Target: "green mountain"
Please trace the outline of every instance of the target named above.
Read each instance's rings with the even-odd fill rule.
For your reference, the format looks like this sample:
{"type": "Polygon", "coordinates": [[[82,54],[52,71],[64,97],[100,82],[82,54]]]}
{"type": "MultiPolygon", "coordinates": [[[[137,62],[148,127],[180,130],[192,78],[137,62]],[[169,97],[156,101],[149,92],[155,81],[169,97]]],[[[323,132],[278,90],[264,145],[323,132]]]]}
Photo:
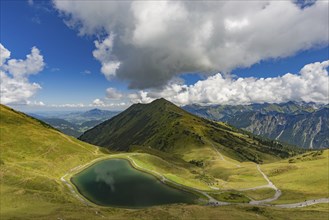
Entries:
{"type": "Polygon", "coordinates": [[[289,103],[273,104],[266,103],[264,104],[240,105],[236,106],[227,105],[205,106],[192,105],[183,107],[185,110],[203,117],[218,121],[222,121],[234,126],[264,137],[281,141],[304,148],[316,149],[329,147],[329,136],[327,135],[329,131],[329,110],[328,105],[317,105],[314,103],[303,103],[287,102],[289,103]]]}
{"type": "Polygon", "coordinates": [[[218,123],[201,118],[191,114],[164,99],[158,99],[149,104],[135,104],[123,112],[116,116],[85,132],[79,139],[86,142],[118,151],[129,151],[133,147],[150,148],[175,155],[176,157],[194,160],[207,158],[218,151],[231,158],[241,161],[247,161],[262,162],[290,156],[297,152],[292,148],[288,148],[277,142],[265,140],[227,125],[223,123],[218,123]],[[199,151],[206,151],[206,153],[191,155],[191,152],[197,152],[199,151]]]}

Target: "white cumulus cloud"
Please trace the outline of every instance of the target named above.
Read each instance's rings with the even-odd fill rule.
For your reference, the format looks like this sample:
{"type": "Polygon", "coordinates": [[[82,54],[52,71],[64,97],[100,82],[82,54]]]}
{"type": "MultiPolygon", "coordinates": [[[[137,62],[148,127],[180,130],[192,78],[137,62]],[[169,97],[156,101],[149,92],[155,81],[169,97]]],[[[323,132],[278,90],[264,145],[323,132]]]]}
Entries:
{"type": "Polygon", "coordinates": [[[299,101],[325,103],[329,103],[329,78],[328,74],[329,60],[321,62],[317,62],[306,65],[302,68],[298,74],[287,73],[286,75],[270,78],[252,78],[254,77],[232,79],[234,78],[226,78],[220,73],[197,82],[193,85],[189,86],[175,83],[167,85],[164,89],[141,91],[129,95],[131,102],[139,102],[146,103],[158,98],[163,97],[179,105],[184,105],[196,103],[205,105],[210,104],[227,104],[236,105],[240,104],[261,103],[267,102],[270,103],[278,103],[290,101],[299,101]]]}
{"type": "Polygon", "coordinates": [[[45,102],[39,101],[32,101],[34,102],[30,101],[27,101],[27,105],[32,106],[47,106],[43,103],[45,102]]]}
{"type": "Polygon", "coordinates": [[[103,102],[102,100],[97,98],[98,99],[93,100],[92,104],[90,105],[95,106],[105,106],[104,100],[103,102]]]}
{"type": "Polygon", "coordinates": [[[65,104],[53,104],[49,105],[49,107],[62,108],[82,108],[86,107],[86,105],[82,103],[67,103],[65,104]]]}
{"type": "Polygon", "coordinates": [[[111,99],[119,99],[123,97],[123,94],[116,89],[114,88],[107,88],[106,91],[106,98],[111,99]]]}
{"type": "Polygon", "coordinates": [[[94,100],[89,106],[92,107],[100,107],[117,108],[123,108],[128,106],[130,104],[119,100],[116,102],[109,102],[109,99],[105,100],[103,100],[98,98],[94,100]]]}
{"type": "Polygon", "coordinates": [[[106,77],[106,78],[110,80],[111,78],[112,77],[116,75],[116,71],[120,66],[120,62],[116,60],[115,56],[112,55],[113,39],[114,35],[112,34],[102,42],[96,41],[94,42],[96,47],[96,48],[93,52],[93,56],[98,60],[101,62],[102,66],[101,71],[106,77]]]}
{"type": "Polygon", "coordinates": [[[5,48],[1,43],[0,45],[0,55],[1,53],[0,58],[0,68],[10,56],[11,52],[5,48]]]}
{"type": "Polygon", "coordinates": [[[87,34],[98,37],[93,55],[102,65],[101,70],[108,80],[115,76],[130,83],[130,88],[141,89],[160,88],[168,83],[174,77],[184,72],[206,72],[210,74],[218,72],[227,73],[238,67],[247,67],[260,61],[275,58],[282,58],[293,55],[300,51],[328,45],[329,39],[328,32],[328,1],[311,1],[302,5],[295,1],[168,1],[74,1],[54,0],[54,5],[63,15],[67,25],[78,30],[81,35],[87,34]]]}
{"type": "Polygon", "coordinates": [[[29,82],[29,75],[36,74],[43,70],[45,65],[43,57],[40,53],[39,49],[35,47],[32,48],[31,53],[27,55],[25,60],[9,59],[10,55],[10,51],[5,48],[2,44],[0,44],[1,54],[0,76],[1,94],[0,98],[2,104],[32,104],[28,99],[32,97],[41,87],[39,84],[33,82],[29,82]]]}

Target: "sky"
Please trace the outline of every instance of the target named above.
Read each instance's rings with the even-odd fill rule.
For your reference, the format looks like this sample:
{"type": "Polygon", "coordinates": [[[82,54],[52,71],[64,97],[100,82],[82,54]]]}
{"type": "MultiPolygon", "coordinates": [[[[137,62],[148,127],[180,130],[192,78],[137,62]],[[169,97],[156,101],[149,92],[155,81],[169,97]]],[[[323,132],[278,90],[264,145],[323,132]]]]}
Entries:
{"type": "Polygon", "coordinates": [[[211,1],[207,2],[201,1],[75,1],[54,0],[50,1],[23,1],[1,0],[0,39],[0,69],[1,103],[23,111],[44,110],[71,110],[97,108],[116,110],[122,110],[134,103],[147,103],[161,97],[168,99],[178,105],[198,104],[202,105],[223,104],[280,103],[289,101],[327,103],[329,98],[329,78],[328,74],[329,58],[329,5],[328,1],[211,1]]]}

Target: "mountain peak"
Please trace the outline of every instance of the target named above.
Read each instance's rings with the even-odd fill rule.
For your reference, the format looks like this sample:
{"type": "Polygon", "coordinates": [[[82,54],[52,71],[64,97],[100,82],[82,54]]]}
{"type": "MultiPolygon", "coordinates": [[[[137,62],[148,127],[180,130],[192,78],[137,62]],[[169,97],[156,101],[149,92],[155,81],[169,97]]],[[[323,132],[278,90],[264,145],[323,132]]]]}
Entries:
{"type": "Polygon", "coordinates": [[[97,108],[93,108],[95,109],[92,109],[86,112],[99,112],[103,111],[97,108]]]}
{"type": "Polygon", "coordinates": [[[155,100],[150,103],[137,103],[133,105],[129,108],[131,110],[136,109],[134,110],[141,109],[145,110],[147,109],[154,112],[159,111],[163,112],[164,111],[170,112],[185,111],[183,110],[171,102],[163,98],[160,98],[155,100]]]}
{"type": "Polygon", "coordinates": [[[151,102],[151,104],[169,104],[174,105],[174,104],[164,98],[161,98],[157,99],[151,102]]]}
{"type": "MultiPolygon", "coordinates": [[[[251,135],[246,136],[230,126],[200,118],[187,112],[165,99],[161,98],[154,101],[148,104],[137,104],[130,107],[118,115],[85,132],[79,139],[96,145],[119,151],[128,151],[135,147],[147,148],[168,153],[172,153],[178,156],[201,149],[211,149],[215,146],[220,146],[224,148],[227,153],[236,159],[243,161],[248,160],[256,162],[260,162],[267,157],[259,148],[264,147],[265,151],[272,155],[269,157],[277,158],[277,153],[282,149],[271,150],[273,147],[254,144],[256,139],[250,138],[251,135]],[[240,139],[242,135],[247,139],[240,139]],[[257,151],[257,156],[255,156],[255,151],[257,151]]],[[[282,155],[289,155],[283,149],[282,155]]],[[[211,150],[208,156],[212,156],[211,150]]]]}
{"type": "Polygon", "coordinates": [[[175,112],[181,114],[186,114],[187,112],[179,107],[173,103],[163,98],[160,98],[155,100],[146,106],[148,106],[150,108],[156,109],[162,112],[168,112],[166,113],[175,112]]]}
{"type": "Polygon", "coordinates": [[[106,110],[102,110],[97,108],[93,108],[95,109],[92,109],[83,113],[82,115],[85,117],[100,116],[106,114],[107,111],[106,110]]]}

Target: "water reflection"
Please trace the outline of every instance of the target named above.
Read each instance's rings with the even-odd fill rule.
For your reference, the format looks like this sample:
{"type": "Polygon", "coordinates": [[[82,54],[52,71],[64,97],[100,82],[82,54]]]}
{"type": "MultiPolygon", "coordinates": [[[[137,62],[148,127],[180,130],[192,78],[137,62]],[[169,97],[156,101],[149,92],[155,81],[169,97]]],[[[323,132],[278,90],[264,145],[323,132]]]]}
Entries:
{"type": "Polygon", "coordinates": [[[102,182],[106,184],[110,189],[113,193],[115,190],[115,182],[114,178],[109,170],[109,168],[100,166],[96,166],[94,169],[94,171],[96,174],[96,182],[102,182]]]}
{"type": "Polygon", "coordinates": [[[162,183],[152,175],[140,171],[133,168],[127,160],[119,159],[109,159],[97,163],[78,174],[72,178],[72,182],[76,185],[80,193],[93,202],[101,205],[108,206],[126,207],[133,208],[176,203],[193,203],[198,197],[193,194],[171,187],[162,183]]]}

